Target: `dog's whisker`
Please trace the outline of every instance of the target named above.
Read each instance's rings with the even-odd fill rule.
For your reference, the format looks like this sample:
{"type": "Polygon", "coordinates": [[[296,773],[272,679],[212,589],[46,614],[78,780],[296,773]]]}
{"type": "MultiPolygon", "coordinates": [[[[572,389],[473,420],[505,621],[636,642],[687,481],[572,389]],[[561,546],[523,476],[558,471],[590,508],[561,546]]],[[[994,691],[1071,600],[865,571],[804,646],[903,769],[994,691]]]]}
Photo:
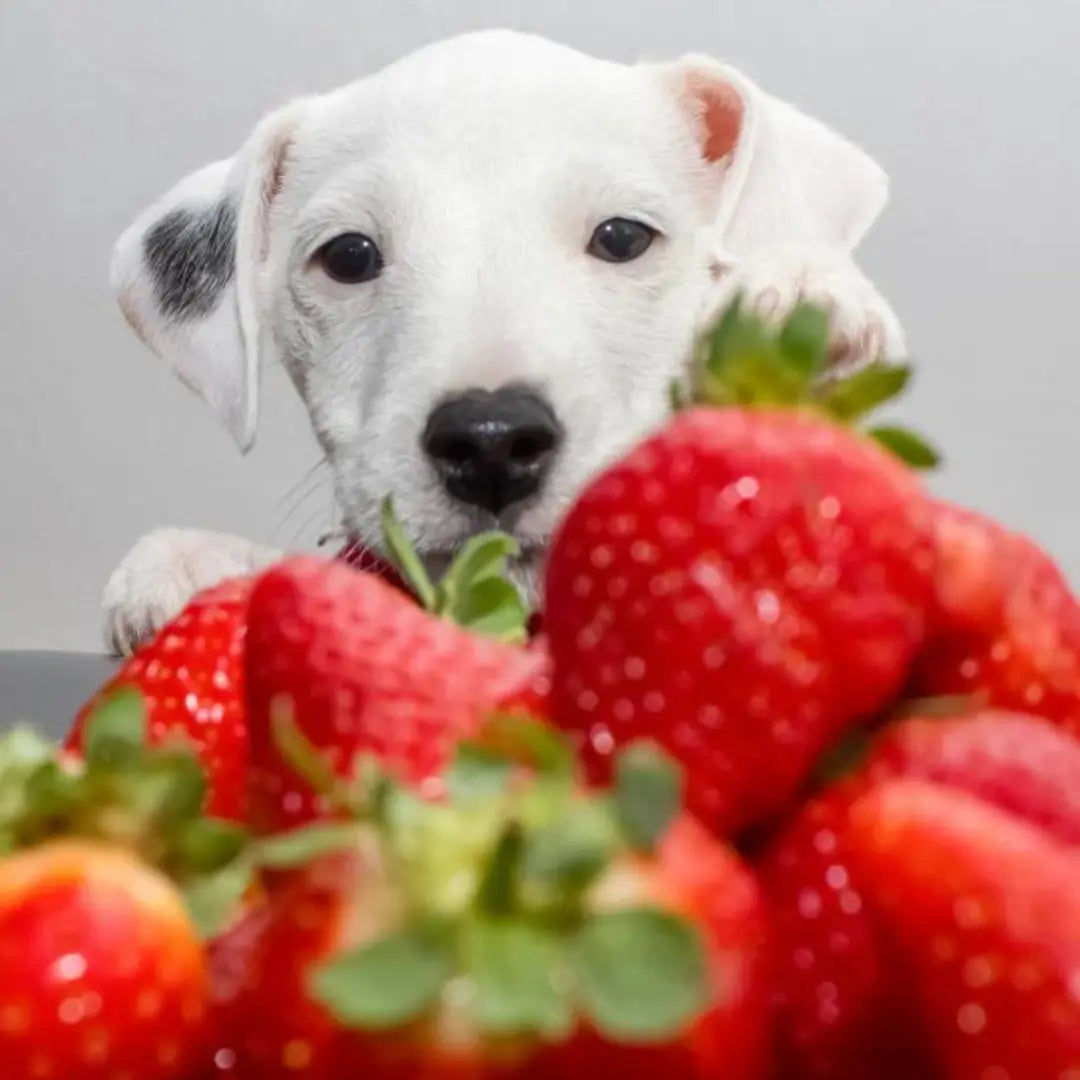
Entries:
{"type": "Polygon", "coordinates": [[[280,496],[276,505],[280,508],[289,503],[301,491],[312,485],[320,486],[324,479],[319,472],[328,465],[328,458],[324,455],[302,474],[299,479],[280,496]]]}
{"type": "MultiPolygon", "coordinates": [[[[285,510],[272,531],[272,539],[277,540],[285,529],[305,507],[310,505],[312,499],[323,490],[323,485],[319,484],[312,487],[295,499],[292,505],[285,510]]],[[[315,511],[308,520],[309,522],[325,511],[320,509],[315,511]]]]}

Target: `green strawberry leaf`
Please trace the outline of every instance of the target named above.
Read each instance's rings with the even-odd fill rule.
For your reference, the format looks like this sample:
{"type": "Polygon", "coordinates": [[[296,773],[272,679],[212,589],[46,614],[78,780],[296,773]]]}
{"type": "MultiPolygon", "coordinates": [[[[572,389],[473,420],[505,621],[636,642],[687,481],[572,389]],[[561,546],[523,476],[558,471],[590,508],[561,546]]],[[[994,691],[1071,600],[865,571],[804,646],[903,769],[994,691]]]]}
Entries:
{"type": "Polygon", "coordinates": [[[324,797],[332,805],[340,809],[352,810],[352,794],[347,783],[338,776],[326,758],[307,738],[296,723],[294,716],[294,704],[289,696],[281,695],[272,701],[270,707],[272,734],[276,746],[286,764],[306,783],[313,792],[324,797]]]}
{"type": "Polygon", "coordinates": [[[153,821],[157,828],[192,819],[200,812],[205,802],[207,787],[204,769],[192,750],[179,749],[175,750],[160,750],[144,758],[130,784],[128,798],[130,807],[144,820],[153,821]]]}
{"type": "MultiPolygon", "coordinates": [[[[48,797],[54,787],[60,788],[67,796],[71,786],[54,757],[55,749],[53,744],[28,727],[18,726],[0,737],[0,827],[10,831],[14,841],[16,825],[29,814],[52,816],[58,808],[58,801],[48,797]],[[38,779],[39,775],[48,774],[48,782],[38,779]]],[[[66,796],[62,805],[68,805],[66,796]]]]}
{"type": "Polygon", "coordinates": [[[384,542],[390,559],[405,580],[412,588],[417,598],[425,609],[434,611],[436,604],[436,589],[423,563],[394,513],[392,497],[387,496],[382,503],[381,520],[384,542]]]}
{"type": "Polygon", "coordinates": [[[796,305],[787,317],[780,331],[779,340],[780,349],[788,366],[801,377],[804,385],[823,371],[827,364],[830,321],[828,313],[821,307],[805,302],[796,305]]]}
{"type": "Polygon", "coordinates": [[[361,835],[358,825],[352,822],[326,822],[301,827],[257,841],[253,847],[252,858],[260,866],[273,869],[287,869],[299,867],[321,857],[339,852],[357,849],[361,835]]]}
{"type": "Polygon", "coordinates": [[[480,737],[482,744],[513,761],[521,763],[544,775],[572,780],[576,774],[575,756],[569,741],[549,725],[533,716],[517,713],[495,713],[486,720],[480,737]]]}
{"type": "Polygon", "coordinates": [[[140,757],[147,744],[147,720],[144,700],[139,692],[130,687],[120,687],[108,694],[87,719],[83,733],[83,753],[88,765],[111,767],[132,763],[140,757]]]}
{"type": "Polygon", "coordinates": [[[822,396],[823,404],[830,415],[839,420],[846,421],[859,420],[899,395],[907,388],[914,370],[910,365],[876,361],[844,377],[824,385],[822,396]]]}
{"type": "Polygon", "coordinates": [[[454,969],[453,954],[449,943],[443,936],[418,929],[407,929],[340,956],[315,971],[311,978],[311,989],[314,997],[327,1008],[337,1021],[347,1027],[380,1030],[395,1028],[417,1020],[435,1003],[454,969]]]}
{"type": "Polygon", "coordinates": [[[0,738],[0,796],[3,796],[4,786],[8,774],[23,775],[27,770],[51,758],[56,751],[53,743],[39,734],[35,729],[25,725],[18,725],[3,734],[0,738]]]}
{"type": "Polygon", "coordinates": [[[491,855],[483,869],[476,895],[476,904],[479,910],[496,917],[509,914],[517,909],[525,839],[524,830],[518,822],[512,821],[507,823],[499,836],[491,855]]]}
{"type": "MultiPolygon", "coordinates": [[[[26,818],[26,824],[29,828],[63,822],[70,818],[87,793],[82,774],[67,772],[56,759],[50,759],[41,762],[26,775],[21,785],[22,811],[26,818]]],[[[12,788],[10,793],[17,795],[16,789],[12,788]]]]}
{"type": "Polygon", "coordinates": [[[189,913],[201,940],[209,941],[226,929],[239,912],[245,895],[254,880],[254,869],[250,860],[241,856],[214,872],[193,877],[184,883],[183,896],[189,913]]]}
{"type": "Polygon", "coordinates": [[[747,325],[755,320],[753,315],[743,316],[744,295],[739,292],[732,300],[708,336],[705,348],[704,367],[711,375],[719,377],[722,373],[727,360],[742,348],[747,337],[747,325]]]}
{"type": "Polygon", "coordinates": [[[634,909],[595,915],[588,919],[571,942],[570,956],[581,1006],[600,1032],[617,1043],[638,1044],[670,1041],[685,1031],[709,1005],[710,992],[702,942],[693,925],[667,913],[646,909],[634,909]]]}
{"type": "Polygon", "coordinates": [[[867,434],[885,448],[907,464],[918,469],[930,469],[935,467],[942,461],[939,452],[915,433],[905,428],[888,425],[883,425],[868,429],[867,434]]]}
{"type": "Polygon", "coordinates": [[[174,851],[182,866],[195,873],[201,874],[218,870],[231,863],[243,853],[248,840],[248,832],[243,826],[224,820],[204,817],[191,820],[179,830],[173,842],[174,851]]]}
{"type": "Polygon", "coordinates": [[[453,621],[475,633],[511,644],[523,644],[527,639],[528,610],[518,591],[510,582],[500,578],[489,578],[473,584],[469,591],[459,596],[453,621]]]}
{"type": "Polygon", "coordinates": [[[513,771],[513,763],[504,755],[479,743],[466,742],[458,745],[453,759],[445,775],[445,780],[451,800],[459,804],[488,799],[505,791],[513,771]]]}
{"type": "Polygon", "coordinates": [[[690,403],[690,393],[684,381],[680,379],[676,379],[669,382],[668,394],[669,408],[672,413],[677,413],[682,411],[687,408],[690,403]]]}
{"type": "Polygon", "coordinates": [[[535,1036],[554,1041],[567,1037],[572,1030],[574,1017],[570,1000],[561,990],[567,979],[566,965],[559,937],[552,930],[513,921],[478,919],[469,926],[466,935],[466,972],[471,977],[475,991],[475,1015],[483,1031],[496,1037],[535,1036]]]}
{"type": "Polygon", "coordinates": [[[647,852],[652,851],[680,809],[683,793],[683,775],[677,764],[653,744],[639,742],[631,745],[618,755],[615,767],[614,804],[625,836],[632,847],[647,852]]]}
{"type": "Polygon", "coordinates": [[[557,900],[575,899],[604,872],[618,849],[619,835],[609,807],[603,802],[594,800],[579,800],[549,824],[530,833],[527,838],[522,869],[523,889],[545,898],[553,893],[557,900]]]}
{"type": "Polygon", "coordinates": [[[508,560],[520,554],[520,546],[510,535],[497,531],[488,531],[473,536],[463,545],[440,583],[447,595],[449,606],[452,607],[456,597],[467,592],[475,583],[503,576],[508,560]]]}
{"type": "Polygon", "coordinates": [[[507,561],[520,553],[520,547],[514,539],[504,533],[492,531],[474,536],[463,546],[437,587],[436,612],[479,634],[510,642],[525,641],[528,612],[518,592],[505,577],[507,561]]]}

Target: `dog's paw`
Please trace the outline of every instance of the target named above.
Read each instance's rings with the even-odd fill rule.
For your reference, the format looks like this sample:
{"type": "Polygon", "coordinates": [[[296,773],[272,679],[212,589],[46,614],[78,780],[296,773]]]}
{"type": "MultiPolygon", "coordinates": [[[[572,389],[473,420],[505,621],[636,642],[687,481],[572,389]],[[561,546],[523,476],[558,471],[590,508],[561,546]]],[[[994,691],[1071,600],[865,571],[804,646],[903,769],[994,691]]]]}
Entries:
{"type": "Polygon", "coordinates": [[[833,371],[842,371],[877,360],[899,360],[907,354],[904,334],[895,312],[877,289],[847,256],[815,252],[783,252],[730,263],[718,259],[714,271],[719,287],[714,296],[711,316],[714,320],[738,293],[747,308],[772,321],[781,322],[795,305],[804,301],[818,304],[828,311],[831,319],[830,366],[833,371]]]}
{"type": "Polygon", "coordinates": [[[116,655],[128,655],[150,638],[167,622],[177,614],[195,594],[228,578],[248,574],[274,561],[278,553],[237,537],[205,531],[163,528],[142,537],[124,558],[107,583],[103,598],[103,634],[106,648],[116,655]]]}

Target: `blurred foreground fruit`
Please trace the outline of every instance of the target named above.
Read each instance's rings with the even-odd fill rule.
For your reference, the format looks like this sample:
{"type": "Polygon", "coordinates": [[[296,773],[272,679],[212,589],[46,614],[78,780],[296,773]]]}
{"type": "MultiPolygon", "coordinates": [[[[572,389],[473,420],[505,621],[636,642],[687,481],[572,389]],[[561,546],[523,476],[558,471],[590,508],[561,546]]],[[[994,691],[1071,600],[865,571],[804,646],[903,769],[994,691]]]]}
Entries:
{"type": "Polygon", "coordinates": [[[86,720],[83,757],[56,753],[50,745],[22,727],[0,738],[0,1059],[4,1080],[96,1080],[127,1075],[145,1080],[183,1080],[203,1060],[209,1036],[209,979],[202,939],[230,919],[239,895],[222,887],[221,873],[233,864],[244,843],[243,831],[231,823],[201,816],[207,787],[194,751],[169,739],[157,747],[148,746],[146,717],[137,696],[128,691],[109,694],[86,720]]]}
{"type": "MultiPolygon", "coordinates": [[[[522,745],[545,748],[540,773],[522,772],[486,742],[463,746],[446,780],[450,801],[427,803],[399,787],[369,761],[364,769],[367,788],[354,781],[338,794],[369,811],[356,822],[319,824],[266,842],[298,867],[275,892],[245,985],[229,1021],[239,1058],[262,1080],[337,1078],[560,1077],[576,1080],[656,1076],[766,1080],[769,1049],[765,925],[754,879],[727,848],[678,811],[678,773],[644,747],[622,759],[619,788],[610,796],[581,793],[557,741],[529,734],[522,745]]],[[[509,732],[532,730],[503,720],[509,732]]]]}

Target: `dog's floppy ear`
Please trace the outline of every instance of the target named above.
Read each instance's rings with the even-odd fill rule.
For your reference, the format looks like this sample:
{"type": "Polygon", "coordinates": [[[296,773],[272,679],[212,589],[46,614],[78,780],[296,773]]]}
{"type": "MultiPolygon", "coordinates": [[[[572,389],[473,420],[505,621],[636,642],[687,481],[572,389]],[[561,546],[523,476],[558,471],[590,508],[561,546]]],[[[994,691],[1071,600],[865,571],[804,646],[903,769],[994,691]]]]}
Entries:
{"type": "Polygon", "coordinates": [[[261,319],[260,272],[267,253],[267,227],[270,208],[281,186],[296,122],[305,104],[298,101],[264,119],[235,157],[208,165],[184,179],[137,218],[121,236],[114,249],[111,274],[113,288],[126,319],[145,344],[170,363],[181,380],[213,408],[243,451],[251,448],[257,425],[260,363],[267,358],[268,338],[261,319]]]}
{"type": "Polygon", "coordinates": [[[790,105],[764,92],[738,71],[708,58],[690,56],[664,69],[664,76],[701,125],[702,155],[724,172],[718,222],[720,246],[735,256],[742,256],[786,246],[822,246],[851,252],[857,246],[884,208],[888,195],[888,179],[879,165],[852,142],[790,105]]]}

